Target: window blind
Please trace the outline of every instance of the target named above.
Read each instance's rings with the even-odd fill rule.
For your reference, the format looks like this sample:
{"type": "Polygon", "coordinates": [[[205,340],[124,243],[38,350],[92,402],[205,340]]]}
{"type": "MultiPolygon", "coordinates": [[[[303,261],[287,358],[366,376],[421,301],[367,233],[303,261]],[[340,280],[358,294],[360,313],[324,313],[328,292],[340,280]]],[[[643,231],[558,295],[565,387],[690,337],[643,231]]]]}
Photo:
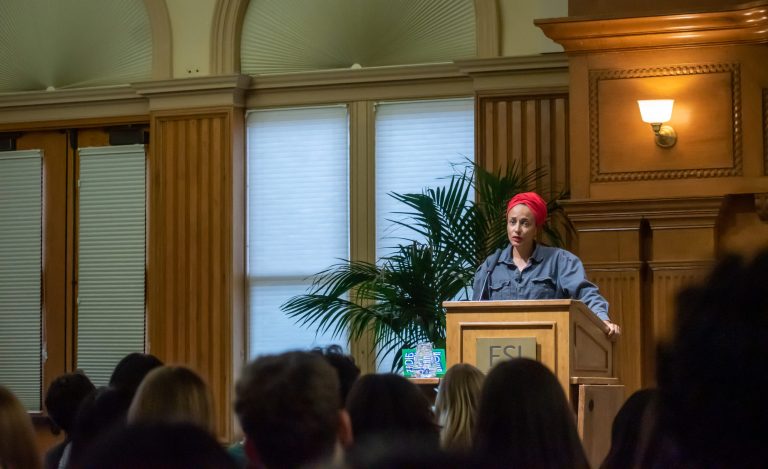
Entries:
{"type": "Polygon", "coordinates": [[[319,107],[251,111],[247,119],[248,203],[247,244],[249,288],[249,353],[251,357],[267,353],[278,353],[289,349],[306,348],[336,343],[346,347],[346,339],[335,339],[327,335],[317,335],[315,330],[299,326],[281,311],[280,306],[292,296],[305,293],[312,275],[347,257],[349,252],[348,165],[348,119],[346,106],[319,107]]]}
{"type": "Polygon", "coordinates": [[[143,145],[83,148],[79,150],[80,163],[78,229],[78,253],[77,340],[77,367],[83,369],[96,386],[106,385],[117,362],[130,352],[143,352],[145,335],[145,151],[143,145]]]}
{"type": "Polygon", "coordinates": [[[415,233],[395,224],[390,220],[403,220],[403,216],[394,213],[406,208],[387,194],[392,192],[403,193],[421,193],[424,188],[447,185],[452,174],[463,169],[469,160],[474,160],[474,99],[437,100],[378,104],[376,108],[375,185],[377,259],[391,251],[391,247],[400,244],[403,237],[414,239],[415,233]]]}
{"type": "MultiPolygon", "coordinates": [[[[388,195],[392,192],[403,193],[421,193],[424,188],[448,185],[450,176],[456,171],[462,171],[468,160],[474,161],[474,99],[468,98],[406,102],[379,103],[376,108],[375,125],[376,138],[375,153],[376,254],[378,259],[392,252],[392,247],[403,243],[402,238],[422,240],[415,232],[395,224],[393,220],[403,221],[405,217],[396,213],[407,208],[388,195]]],[[[392,361],[392,356],[384,356],[379,362],[380,371],[389,371],[392,361]]]]}
{"type": "Polygon", "coordinates": [[[9,388],[29,411],[38,411],[41,407],[41,311],[42,236],[42,152],[38,150],[0,152],[0,384],[9,388]]]}

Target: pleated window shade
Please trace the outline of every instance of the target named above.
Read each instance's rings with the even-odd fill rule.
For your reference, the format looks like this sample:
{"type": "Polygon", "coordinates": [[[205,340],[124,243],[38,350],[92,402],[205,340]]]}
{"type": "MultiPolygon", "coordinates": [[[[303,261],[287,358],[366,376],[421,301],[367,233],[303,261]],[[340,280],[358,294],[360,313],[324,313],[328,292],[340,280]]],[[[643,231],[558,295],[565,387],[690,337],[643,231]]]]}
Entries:
{"type": "Polygon", "coordinates": [[[318,335],[314,328],[302,327],[282,312],[280,306],[292,296],[306,293],[312,275],[349,256],[348,159],[348,118],[346,106],[318,107],[250,111],[247,120],[247,165],[248,203],[247,242],[249,293],[249,353],[251,357],[267,353],[278,353],[289,349],[306,348],[336,343],[346,347],[347,337],[333,338],[330,334],[318,335]]]}
{"type": "Polygon", "coordinates": [[[143,145],[126,145],[122,146],[83,148],[79,149],[78,250],[77,341],[77,367],[83,369],[96,386],[106,385],[117,362],[130,352],[144,352],[145,336],[145,271],[146,207],[145,150],[143,145]]]}
{"type": "MultiPolygon", "coordinates": [[[[407,207],[391,197],[389,193],[420,193],[426,188],[435,188],[448,185],[452,174],[462,171],[470,161],[474,161],[474,100],[470,98],[380,103],[376,105],[375,124],[376,139],[375,150],[375,165],[376,247],[377,259],[392,252],[393,247],[404,243],[403,238],[420,241],[424,240],[414,232],[395,223],[406,220],[406,216],[396,213],[406,211],[407,207]]],[[[383,371],[389,371],[392,361],[391,356],[384,356],[377,366],[383,371]]]]}
{"type": "Polygon", "coordinates": [[[0,152],[0,384],[10,389],[20,400],[28,411],[39,411],[41,407],[41,286],[42,262],[42,152],[38,150],[0,152]]]}

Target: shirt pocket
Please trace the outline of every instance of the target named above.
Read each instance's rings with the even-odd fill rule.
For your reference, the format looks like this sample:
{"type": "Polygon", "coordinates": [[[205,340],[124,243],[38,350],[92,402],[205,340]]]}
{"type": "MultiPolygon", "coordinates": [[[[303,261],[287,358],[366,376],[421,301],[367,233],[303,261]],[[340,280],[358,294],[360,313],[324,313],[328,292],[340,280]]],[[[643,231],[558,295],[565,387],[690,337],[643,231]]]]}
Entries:
{"type": "Polygon", "coordinates": [[[496,300],[511,299],[510,286],[511,281],[508,279],[503,281],[495,282],[491,282],[488,286],[488,300],[496,300]]]}
{"type": "Polygon", "coordinates": [[[557,291],[555,283],[550,277],[542,277],[540,278],[535,278],[531,280],[531,299],[557,299],[557,291]]]}

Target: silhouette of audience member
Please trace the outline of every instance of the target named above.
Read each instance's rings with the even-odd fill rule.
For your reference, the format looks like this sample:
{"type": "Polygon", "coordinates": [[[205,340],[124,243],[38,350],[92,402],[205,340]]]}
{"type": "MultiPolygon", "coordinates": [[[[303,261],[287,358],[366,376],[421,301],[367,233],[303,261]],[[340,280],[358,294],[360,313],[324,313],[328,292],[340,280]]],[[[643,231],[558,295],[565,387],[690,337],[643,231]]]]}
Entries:
{"type": "Polygon", "coordinates": [[[73,424],[79,408],[84,399],[95,390],[95,386],[85,374],[78,372],[61,375],[55,379],[49,386],[45,399],[45,406],[49,416],[56,426],[65,432],[65,440],[48,451],[45,458],[45,468],[58,469],[59,463],[67,445],[71,442],[73,424]]]}
{"type": "Polygon", "coordinates": [[[439,433],[430,404],[426,396],[412,383],[405,378],[395,374],[370,374],[359,378],[350,391],[346,405],[352,424],[355,446],[368,444],[368,440],[377,440],[381,441],[400,438],[416,441],[419,445],[437,448],[439,444],[439,433]]]}
{"type": "Polygon", "coordinates": [[[202,378],[193,371],[184,367],[161,366],[150,371],[140,385],[133,399],[128,412],[128,424],[146,422],[189,423],[197,425],[213,434],[214,430],[213,409],[211,392],[202,378]]]}
{"type": "Polygon", "coordinates": [[[246,450],[253,465],[255,460],[269,469],[297,468],[337,461],[341,458],[342,448],[351,442],[351,432],[348,415],[341,407],[339,395],[339,381],[334,370],[322,356],[308,352],[293,351],[278,355],[261,356],[246,366],[236,386],[235,410],[246,437],[246,450]]]}
{"type": "Polygon", "coordinates": [[[446,452],[433,444],[425,445],[417,440],[399,439],[390,439],[378,440],[374,439],[364,443],[362,447],[358,447],[355,452],[355,457],[348,458],[346,468],[351,469],[469,469],[483,467],[469,453],[446,452]]]}
{"type": "Polygon", "coordinates": [[[343,349],[338,345],[331,345],[325,348],[315,348],[310,351],[323,356],[336,371],[338,375],[340,387],[341,406],[345,405],[348,394],[353,385],[360,376],[360,370],[352,357],[344,353],[343,349]]]}
{"type": "Polygon", "coordinates": [[[124,426],[126,422],[126,415],[131,402],[129,397],[125,392],[107,387],[97,389],[84,399],[73,424],[71,451],[62,455],[61,467],[79,467],[79,462],[85,453],[99,436],[113,429],[124,426]]]}
{"type": "Polygon", "coordinates": [[[649,445],[656,430],[658,389],[644,389],[633,393],[620,409],[613,422],[611,436],[611,447],[608,454],[600,467],[604,469],[622,469],[642,466],[649,445]]]}
{"type": "Polygon", "coordinates": [[[557,468],[589,468],[576,428],[574,414],[557,379],[551,371],[537,361],[522,358],[502,362],[492,368],[486,378],[482,390],[473,447],[475,454],[484,459],[486,467],[557,468]]]}
{"type": "Polygon", "coordinates": [[[472,431],[475,425],[477,409],[479,404],[481,388],[485,377],[483,373],[473,365],[461,363],[452,366],[441,380],[435,403],[435,410],[437,422],[440,427],[440,443],[443,448],[456,451],[466,451],[470,449],[472,444],[472,431]]]}
{"type": "Polygon", "coordinates": [[[163,362],[156,357],[150,354],[138,353],[131,353],[124,357],[116,366],[112,374],[109,382],[109,386],[127,393],[132,399],[145,376],[152,370],[163,365],[163,362]]]}
{"type": "Polygon", "coordinates": [[[233,469],[237,467],[214,437],[198,425],[182,423],[143,423],[117,429],[98,439],[85,456],[80,467],[84,469],[100,469],[104,468],[121,469],[185,469],[189,468],[212,469],[233,469]]]}
{"type": "Polygon", "coordinates": [[[657,367],[659,388],[659,425],[675,444],[679,466],[716,468],[735,467],[745,468],[766,467],[768,459],[768,406],[765,401],[768,394],[768,297],[768,251],[763,251],[750,261],[735,257],[727,257],[718,264],[703,284],[683,290],[678,297],[675,331],[671,343],[659,350],[657,367]]]}
{"type": "Polygon", "coordinates": [[[0,384],[0,467],[4,469],[38,469],[42,467],[31,420],[26,410],[21,403],[11,391],[0,384]]]}

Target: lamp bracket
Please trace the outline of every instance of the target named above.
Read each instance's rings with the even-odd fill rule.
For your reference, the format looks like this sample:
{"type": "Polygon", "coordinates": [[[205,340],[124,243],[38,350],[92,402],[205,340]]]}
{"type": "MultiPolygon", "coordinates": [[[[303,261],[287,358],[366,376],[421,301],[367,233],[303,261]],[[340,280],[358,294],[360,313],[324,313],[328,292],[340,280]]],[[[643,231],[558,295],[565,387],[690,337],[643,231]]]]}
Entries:
{"type": "Polygon", "coordinates": [[[670,148],[675,145],[677,140],[677,136],[675,130],[671,126],[665,125],[661,123],[652,123],[651,125],[655,135],[655,139],[656,143],[659,147],[666,148],[670,148]]]}

